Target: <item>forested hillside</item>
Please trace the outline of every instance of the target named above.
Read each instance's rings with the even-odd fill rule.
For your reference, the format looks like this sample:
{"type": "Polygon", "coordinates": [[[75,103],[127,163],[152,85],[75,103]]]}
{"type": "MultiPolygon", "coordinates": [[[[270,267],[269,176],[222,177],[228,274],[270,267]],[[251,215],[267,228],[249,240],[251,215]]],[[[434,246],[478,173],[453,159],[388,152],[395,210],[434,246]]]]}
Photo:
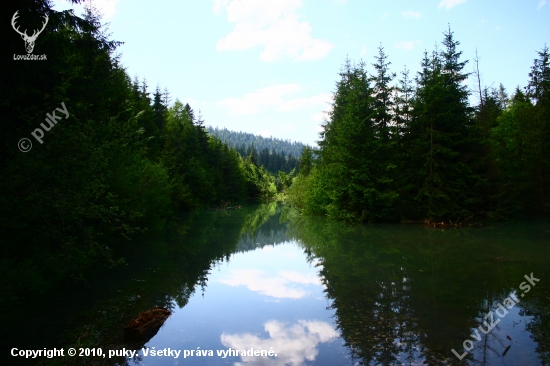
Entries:
{"type": "Polygon", "coordinates": [[[382,45],[369,72],[365,63],[354,64],[347,59],[340,72],[340,79],[336,84],[333,108],[321,134],[319,157],[296,177],[290,190],[290,203],[306,214],[327,215],[336,219],[366,221],[426,220],[453,224],[467,222],[479,217],[504,218],[519,212],[543,213],[549,210],[550,150],[550,78],[549,50],[546,46],[539,52],[530,71],[527,86],[523,89],[516,89],[509,98],[504,88],[481,87],[478,77],[477,105],[469,105],[471,92],[465,84],[466,78],[480,76],[474,59],[475,75],[466,71],[467,60],[462,60],[459,44],[450,29],[444,35],[441,49],[423,53],[420,72],[413,78],[405,67],[397,79],[382,45]]]}
{"type": "Polygon", "coordinates": [[[244,132],[239,132],[227,130],[226,128],[220,129],[216,127],[207,127],[208,131],[209,132],[230,146],[239,149],[245,150],[252,145],[259,152],[265,149],[279,153],[284,152],[285,156],[292,155],[298,158],[300,157],[303,149],[306,145],[296,141],[284,140],[271,137],[268,138],[244,132]]]}
{"type": "Polygon", "coordinates": [[[207,127],[210,133],[226,143],[231,147],[236,149],[242,157],[249,157],[255,163],[266,168],[266,170],[277,177],[279,171],[290,173],[294,170],[298,171],[300,157],[303,149],[306,145],[299,142],[292,142],[288,140],[283,140],[271,137],[267,138],[260,136],[242,132],[230,131],[226,129],[222,129],[207,127]]]}
{"type": "Polygon", "coordinates": [[[286,155],[284,151],[279,153],[271,151],[266,148],[258,152],[259,151],[252,145],[245,148],[244,146],[238,147],[235,150],[243,157],[249,157],[251,161],[266,168],[271,174],[277,175],[279,171],[289,173],[299,168],[299,159],[291,154],[286,155]]]}
{"type": "MultiPolygon", "coordinates": [[[[82,20],[70,11],[55,12],[48,1],[24,0],[6,5],[6,12],[30,19],[48,16],[48,31],[41,35],[40,52],[48,51],[46,61],[12,61],[3,73],[0,85],[3,119],[0,129],[0,231],[2,235],[3,253],[0,265],[2,300],[14,299],[20,290],[38,295],[64,277],[79,278],[85,269],[95,264],[118,264],[129,239],[138,234],[160,228],[177,211],[243,201],[248,197],[270,197],[276,193],[275,180],[264,168],[245,158],[206,131],[203,120],[197,117],[191,107],[176,100],[170,105],[168,92],[152,91],[144,81],[131,80],[115,54],[119,42],[110,40],[95,11],[90,8],[82,20]]],[[[14,54],[21,53],[22,39],[9,27],[3,27],[4,47],[14,54]]]]}

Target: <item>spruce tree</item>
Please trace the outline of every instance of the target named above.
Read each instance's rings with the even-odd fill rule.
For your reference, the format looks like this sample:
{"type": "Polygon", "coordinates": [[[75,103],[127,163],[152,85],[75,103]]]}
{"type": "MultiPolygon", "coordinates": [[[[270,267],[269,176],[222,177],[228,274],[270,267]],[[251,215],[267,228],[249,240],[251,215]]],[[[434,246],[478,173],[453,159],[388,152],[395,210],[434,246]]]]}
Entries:
{"type": "Polygon", "coordinates": [[[393,109],[394,103],[392,96],[394,89],[390,84],[397,74],[389,72],[389,66],[392,63],[387,61],[387,56],[384,52],[384,49],[381,44],[378,48],[379,53],[375,58],[376,62],[372,64],[376,72],[375,74],[371,76],[369,81],[373,83],[373,106],[375,110],[373,117],[377,132],[378,137],[382,139],[385,146],[388,142],[390,133],[389,129],[391,120],[392,119],[391,110],[393,109]]]}
{"type": "Polygon", "coordinates": [[[545,45],[542,50],[537,52],[538,56],[533,65],[529,74],[530,78],[526,91],[534,106],[533,113],[533,117],[529,126],[525,126],[528,131],[527,135],[529,147],[529,154],[532,158],[533,179],[537,181],[536,189],[538,197],[539,205],[537,205],[541,211],[547,211],[550,207],[549,193],[550,183],[550,143],[548,142],[550,137],[550,55],[548,47],[545,45]]]}
{"type": "Polygon", "coordinates": [[[398,80],[398,84],[394,91],[394,107],[393,112],[395,124],[393,129],[392,134],[398,143],[398,148],[403,135],[409,128],[411,119],[412,103],[412,99],[414,95],[414,90],[412,85],[412,81],[409,76],[409,70],[405,67],[401,74],[401,79],[398,80]]]}
{"type": "Polygon", "coordinates": [[[422,65],[422,69],[417,79],[418,83],[417,94],[415,99],[412,128],[416,136],[412,136],[416,160],[420,157],[424,162],[423,170],[424,179],[416,197],[420,204],[421,213],[431,219],[454,217],[469,217],[476,206],[469,188],[478,182],[471,168],[475,160],[475,140],[472,135],[471,122],[471,109],[468,104],[469,91],[463,82],[469,76],[462,70],[468,61],[460,61],[461,52],[457,50],[459,43],[454,38],[450,29],[444,35],[443,45],[444,49],[440,52],[434,52],[430,61],[426,53],[422,65]]]}

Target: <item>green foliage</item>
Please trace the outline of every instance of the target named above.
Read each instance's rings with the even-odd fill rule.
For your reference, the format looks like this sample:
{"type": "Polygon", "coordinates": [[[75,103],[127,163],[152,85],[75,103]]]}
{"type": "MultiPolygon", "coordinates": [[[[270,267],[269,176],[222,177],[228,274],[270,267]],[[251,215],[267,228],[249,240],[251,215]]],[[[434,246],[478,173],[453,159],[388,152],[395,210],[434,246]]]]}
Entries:
{"type": "MultiPolygon", "coordinates": [[[[168,93],[157,88],[151,99],[146,82],[130,78],[113,53],[120,43],[109,40],[106,30],[93,10],[88,9],[83,20],[69,11],[55,12],[48,2],[38,0],[10,3],[8,10],[13,14],[17,9],[33,14],[48,13],[51,31],[41,35],[42,44],[48,49],[48,62],[12,62],[3,82],[0,86],[5,120],[0,126],[0,190],[0,224],[4,254],[0,264],[0,272],[7,280],[1,285],[2,299],[15,300],[24,288],[39,294],[49,290],[64,278],[80,279],[87,268],[99,265],[111,266],[121,263],[127,241],[137,234],[162,229],[175,210],[209,206],[227,201],[240,202],[249,197],[272,197],[276,191],[274,178],[263,169],[254,167],[255,179],[247,183],[247,169],[238,153],[207,132],[200,114],[196,116],[192,108],[177,101],[170,107],[168,93]],[[31,151],[24,153],[16,149],[17,141],[39,128],[46,115],[59,107],[63,102],[70,116],[61,120],[44,135],[42,145],[35,140],[31,151]],[[254,190],[247,190],[252,183],[254,190]]],[[[7,46],[17,54],[21,44],[8,26],[7,46]]]]}
{"type": "Polygon", "coordinates": [[[247,196],[251,198],[258,197],[264,200],[267,200],[274,197],[277,192],[275,177],[268,172],[264,166],[258,166],[250,156],[240,160],[240,166],[245,175],[247,196]]]}
{"type": "Polygon", "coordinates": [[[207,204],[212,204],[227,200],[237,201],[243,198],[245,181],[243,173],[239,167],[239,159],[235,151],[229,149],[217,139],[211,136],[204,130],[201,120],[195,118],[193,110],[188,104],[184,105],[177,99],[174,104],[168,111],[164,138],[166,143],[163,152],[163,160],[174,178],[176,187],[174,191],[174,203],[180,208],[192,208],[207,204]]]}
{"type": "Polygon", "coordinates": [[[300,157],[301,151],[306,145],[300,142],[280,139],[269,137],[269,138],[244,132],[239,132],[227,130],[226,128],[220,129],[216,127],[207,127],[208,132],[237,150],[244,150],[240,153],[244,156],[249,155],[243,152],[250,147],[254,146],[257,152],[266,149],[271,152],[275,152],[279,153],[284,152],[287,156],[292,155],[296,157],[300,157]],[[241,148],[244,144],[244,149],[241,148]]]}
{"type": "Polygon", "coordinates": [[[288,174],[294,169],[298,168],[298,162],[302,149],[307,146],[299,142],[292,142],[288,140],[283,140],[271,137],[267,138],[248,133],[231,131],[223,129],[208,127],[207,130],[212,135],[217,137],[239,152],[241,156],[246,157],[250,155],[254,156],[254,162],[265,167],[272,175],[277,175],[280,170],[288,174]]]}
{"type": "Polygon", "coordinates": [[[289,205],[298,209],[303,213],[309,215],[327,215],[327,209],[331,202],[331,200],[326,191],[328,174],[326,174],[324,170],[313,168],[308,176],[302,173],[298,174],[293,180],[291,187],[287,189],[288,196],[287,201],[289,205]]]}
{"type": "Polygon", "coordinates": [[[285,190],[289,188],[292,184],[293,179],[296,174],[296,170],[294,169],[288,174],[284,173],[286,172],[280,171],[278,173],[278,182],[281,186],[281,190],[285,190]]]}
{"type": "Polygon", "coordinates": [[[390,72],[386,54],[381,45],[373,66],[376,74],[369,76],[363,63],[353,66],[349,60],[345,60],[334,95],[333,109],[323,127],[317,161],[313,159],[311,150],[305,148],[300,163],[301,172],[287,191],[289,204],[308,214],[326,215],[336,219],[358,221],[434,220],[440,221],[471,220],[478,216],[497,217],[525,210],[544,212],[548,210],[550,164],[548,142],[550,135],[550,55],[547,47],[538,53],[539,57],[532,68],[526,96],[518,90],[510,104],[503,85],[498,90],[480,89],[480,104],[474,108],[469,105],[469,91],[464,82],[469,75],[463,71],[467,61],[461,61],[460,45],[449,28],[444,34],[443,49],[424,54],[414,89],[406,68],[396,86],[389,85],[396,75],[390,72]]]}
{"type": "Polygon", "coordinates": [[[497,119],[496,126],[490,130],[490,142],[497,174],[495,180],[498,186],[497,195],[500,210],[505,213],[517,211],[524,212],[528,211],[547,212],[550,204],[548,197],[550,169],[550,150],[548,142],[550,138],[550,67],[548,46],[538,52],[539,58],[535,60],[529,74],[530,78],[525,95],[521,90],[517,89],[508,106],[497,119]]]}
{"type": "Polygon", "coordinates": [[[319,176],[324,177],[322,185],[326,198],[316,197],[315,202],[329,202],[325,208],[328,215],[337,218],[354,219],[368,221],[386,219],[392,216],[391,208],[398,195],[394,188],[394,164],[380,159],[388,153],[393,142],[389,137],[389,125],[387,121],[391,103],[375,103],[375,94],[389,95],[387,68],[382,47],[380,50],[378,73],[374,89],[370,86],[370,80],[364,68],[364,64],[353,65],[347,60],[340,74],[341,79],[337,84],[334,101],[333,110],[322,134],[319,168],[319,176]]]}
{"type": "Polygon", "coordinates": [[[469,91],[462,83],[468,76],[461,71],[467,62],[459,62],[460,53],[456,49],[460,42],[454,40],[450,30],[445,35],[443,44],[446,48],[440,53],[434,53],[430,60],[426,54],[422,65],[423,69],[417,80],[418,85],[414,99],[410,133],[407,137],[407,146],[410,150],[406,162],[414,177],[415,184],[412,188],[416,194],[415,200],[419,203],[419,210],[422,215],[436,219],[463,217],[469,216],[475,208],[469,205],[472,191],[467,188],[474,186],[476,178],[471,168],[475,140],[471,137],[476,132],[471,126],[471,110],[468,104],[469,91]]]}
{"type": "Polygon", "coordinates": [[[305,175],[309,175],[310,172],[315,163],[315,158],[314,160],[313,153],[314,153],[313,149],[307,146],[305,146],[302,151],[301,157],[299,163],[299,171],[305,175]]]}

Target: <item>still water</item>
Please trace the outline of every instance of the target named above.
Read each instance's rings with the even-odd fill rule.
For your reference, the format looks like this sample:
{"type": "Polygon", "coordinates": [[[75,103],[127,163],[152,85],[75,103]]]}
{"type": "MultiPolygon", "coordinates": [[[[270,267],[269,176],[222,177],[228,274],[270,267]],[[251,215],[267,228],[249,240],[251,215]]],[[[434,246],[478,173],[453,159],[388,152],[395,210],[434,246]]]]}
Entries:
{"type": "Polygon", "coordinates": [[[136,356],[98,359],[80,359],[81,363],[145,365],[427,365],[550,365],[550,286],[548,246],[550,235],[550,222],[545,220],[499,223],[464,229],[436,230],[413,225],[345,225],[320,218],[309,219],[301,218],[274,203],[229,211],[213,211],[181,215],[162,238],[145,240],[131,249],[127,258],[128,266],[97,274],[87,287],[71,293],[70,304],[58,294],[56,309],[65,305],[62,320],[48,322],[39,310],[37,317],[51,325],[48,345],[38,334],[33,340],[24,326],[15,340],[26,346],[68,346],[100,347],[104,350],[137,351],[136,356]],[[173,312],[154,337],[138,343],[124,342],[122,328],[140,312],[154,306],[167,307],[173,312]],[[270,356],[254,355],[254,350],[268,352],[270,356]],[[152,351],[168,354],[151,357],[152,351]]]}

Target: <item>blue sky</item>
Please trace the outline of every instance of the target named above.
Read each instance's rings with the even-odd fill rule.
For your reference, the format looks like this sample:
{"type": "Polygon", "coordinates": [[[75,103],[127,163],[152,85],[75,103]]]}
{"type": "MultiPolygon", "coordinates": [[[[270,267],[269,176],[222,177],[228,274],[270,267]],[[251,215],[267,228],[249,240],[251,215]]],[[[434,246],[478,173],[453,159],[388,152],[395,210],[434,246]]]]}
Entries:
{"type": "MultiPolygon", "coordinates": [[[[436,42],[439,46],[449,23],[463,53],[463,59],[472,60],[478,49],[483,84],[497,87],[501,82],[510,93],[517,86],[526,86],[529,71],[538,50],[550,42],[550,0],[389,0],[385,1],[355,0],[94,0],[93,4],[103,13],[113,39],[126,43],[118,49],[124,66],[132,77],[145,78],[152,93],[157,85],[169,90],[172,98],[187,102],[197,111],[201,111],[207,125],[304,142],[312,145],[317,139],[324,112],[328,110],[340,67],[347,56],[353,61],[365,60],[370,68],[380,42],[390,58],[392,71],[399,73],[406,65],[413,75],[417,72],[424,50],[433,51],[436,42]]],[[[54,0],[54,9],[61,10],[72,7],[65,0],[54,0]]],[[[469,86],[474,87],[474,80],[470,77],[469,86]]],[[[75,10],[79,15],[82,9],[79,5],[75,10]]],[[[472,71],[471,60],[466,69],[472,71]]]]}

